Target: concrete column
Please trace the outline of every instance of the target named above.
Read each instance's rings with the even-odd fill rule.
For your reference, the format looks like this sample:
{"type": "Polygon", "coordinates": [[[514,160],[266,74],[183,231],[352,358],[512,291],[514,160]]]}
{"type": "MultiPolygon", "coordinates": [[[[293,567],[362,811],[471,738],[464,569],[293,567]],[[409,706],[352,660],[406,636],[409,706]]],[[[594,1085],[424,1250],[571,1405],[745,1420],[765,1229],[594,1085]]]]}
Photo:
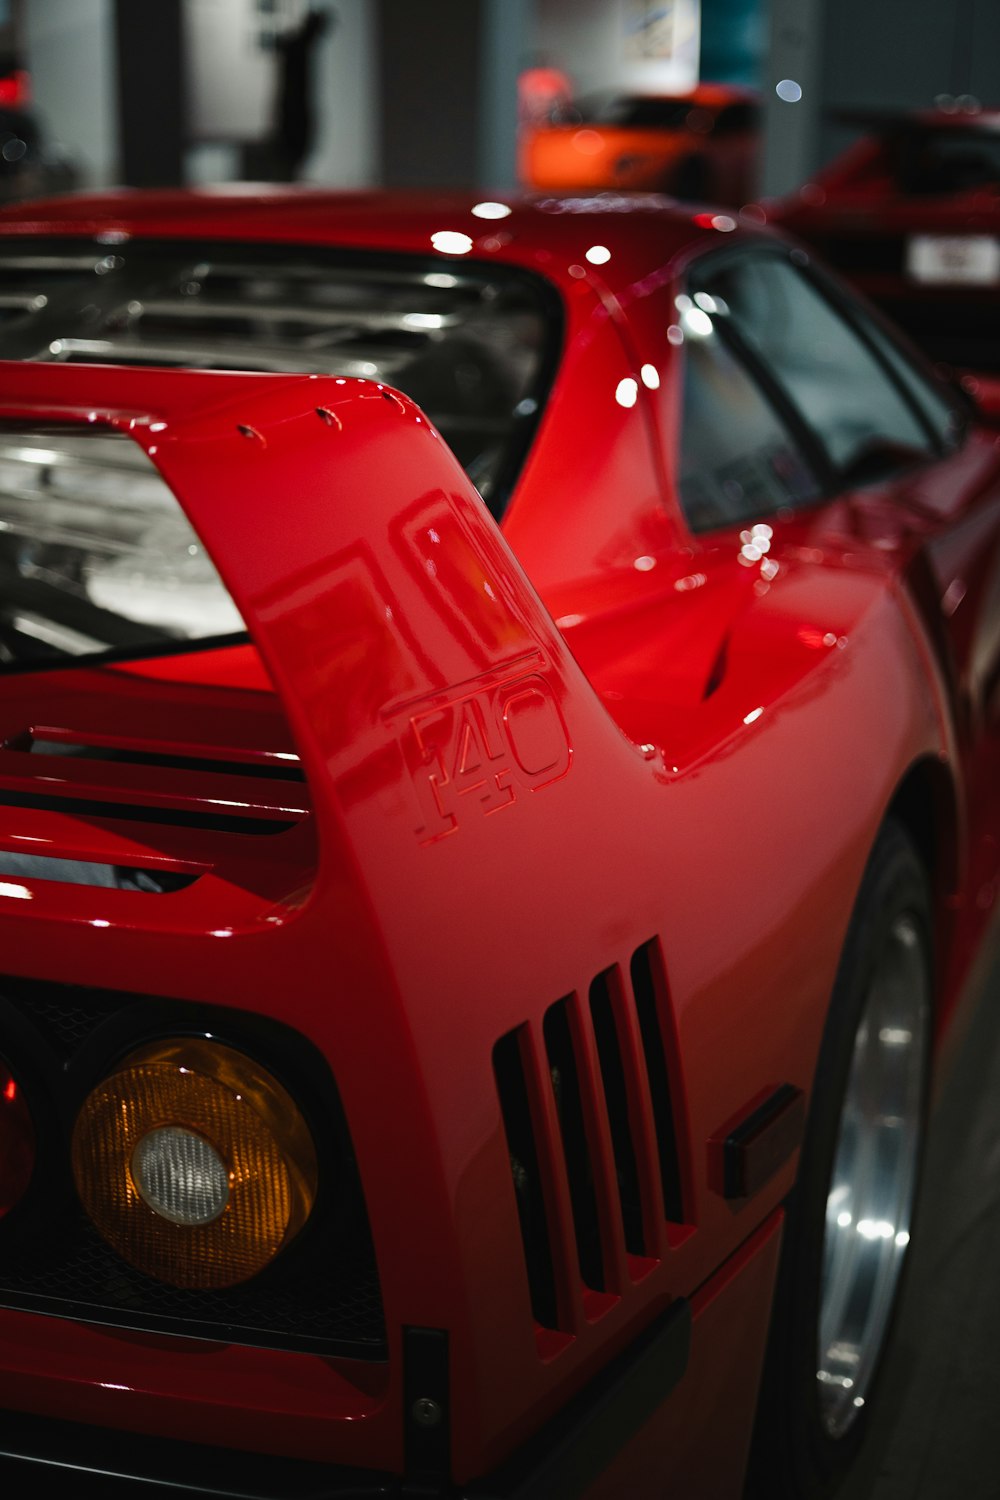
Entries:
{"type": "Polygon", "coordinates": [[[479,101],[480,117],[477,162],[477,183],[482,187],[503,190],[516,186],[517,79],[532,49],[534,22],[534,0],[482,0],[482,18],[480,71],[482,79],[479,101]]]}
{"type": "Polygon", "coordinates": [[[181,0],[157,0],[157,4],[136,6],[133,0],[116,0],[114,15],[118,84],[121,179],[129,185],[147,187],[174,187],[183,181],[186,126],[181,0]]]}
{"type": "Polygon", "coordinates": [[[23,11],[25,49],[37,111],[48,136],[63,147],[78,169],[81,187],[100,187],[114,183],[118,174],[118,94],[114,52],[114,32],[111,0],[25,0],[23,11]]]}
{"type": "Polygon", "coordinates": [[[801,183],[817,165],[817,146],[823,103],[821,84],[821,44],[824,16],[824,0],[770,0],[770,33],[768,53],[762,73],[765,139],[762,191],[767,196],[785,193],[801,183]]]}

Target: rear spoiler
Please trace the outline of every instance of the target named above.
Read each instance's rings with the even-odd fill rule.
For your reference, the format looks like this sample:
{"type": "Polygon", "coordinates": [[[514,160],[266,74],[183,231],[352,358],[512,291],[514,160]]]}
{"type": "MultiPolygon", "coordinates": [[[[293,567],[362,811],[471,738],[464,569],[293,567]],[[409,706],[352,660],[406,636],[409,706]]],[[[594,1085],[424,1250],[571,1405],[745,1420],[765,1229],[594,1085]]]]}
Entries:
{"type": "Polygon", "coordinates": [[[371,381],[330,377],[207,373],[0,362],[0,422],[105,426],[139,443],[175,495],[211,557],[277,687],[316,803],[344,804],[335,784],[360,775],[368,757],[381,758],[390,780],[398,773],[388,762],[403,760],[413,838],[419,845],[447,837],[467,818],[498,809],[567,775],[573,754],[565,707],[568,678],[574,678],[585,716],[617,756],[628,752],[463,470],[429,421],[407,397],[371,381]]]}

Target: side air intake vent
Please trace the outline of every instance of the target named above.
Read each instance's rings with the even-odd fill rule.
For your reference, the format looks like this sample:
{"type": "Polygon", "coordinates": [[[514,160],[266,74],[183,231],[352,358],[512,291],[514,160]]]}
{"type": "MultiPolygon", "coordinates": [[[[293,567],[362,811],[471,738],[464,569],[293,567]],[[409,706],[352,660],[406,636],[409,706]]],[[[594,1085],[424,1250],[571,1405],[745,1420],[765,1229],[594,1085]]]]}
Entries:
{"type": "Polygon", "coordinates": [[[664,972],[658,942],[654,939],[636,951],[629,966],[629,986],[617,965],[594,978],[585,1001],[574,993],[548,1008],[538,1032],[530,1022],[500,1039],[494,1050],[494,1069],[511,1164],[533,1314],[540,1326],[571,1334],[625,1296],[655,1260],[667,1255],[672,1232],[684,1224],[683,1172],[671,1080],[673,1050],[664,972]]]}

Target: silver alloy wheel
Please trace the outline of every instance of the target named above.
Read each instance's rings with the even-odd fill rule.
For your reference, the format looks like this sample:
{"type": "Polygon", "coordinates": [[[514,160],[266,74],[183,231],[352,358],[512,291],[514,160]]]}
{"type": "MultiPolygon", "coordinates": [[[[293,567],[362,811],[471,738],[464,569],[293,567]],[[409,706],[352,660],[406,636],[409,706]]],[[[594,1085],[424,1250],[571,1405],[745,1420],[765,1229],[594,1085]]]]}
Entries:
{"type": "Polygon", "coordinates": [[[915,1192],[926,1058],[930,1039],[930,1003],[928,965],[918,926],[912,915],[902,914],[891,925],[871,979],[856,1035],[840,1120],[827,1201],[819,1316],[817,1377],[821,1420],[829,1437],[841,1438],[863,1409],[887,1331],[908,1243],[915,1192]]]}

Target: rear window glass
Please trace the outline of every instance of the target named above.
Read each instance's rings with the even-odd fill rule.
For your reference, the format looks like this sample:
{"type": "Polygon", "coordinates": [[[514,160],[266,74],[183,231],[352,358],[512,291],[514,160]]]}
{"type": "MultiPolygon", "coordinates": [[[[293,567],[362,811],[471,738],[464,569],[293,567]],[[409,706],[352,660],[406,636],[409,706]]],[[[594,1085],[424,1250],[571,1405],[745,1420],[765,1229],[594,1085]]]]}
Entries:
{"type": "Polygon", "coordinates": [[[402,389],[428,413],[497,518],[501,515],[531,440],[556,363],[561,340],[561,311],[557,293],[535,277],[515,270],[420,258],[271,247],[144,245],[87,248],[69,240],[10,244],[0,254],[0,358],[332,374],[370,378],[402,389]]]}
{"type": "Polygon", "coordinates": [[[908,129],[885,138],[886,153],[894,179],[905,194],[913,196],[948,195],[972,190],[980,187],[993,188],[1000,185],[1000,133],[986,130],[950,127],[939,130],[908,129]]]}
{"type": "Polygon", "coordinates": [[[131,656],[232,639],[244,630],[243,621],[179,504],[145,453],[123,434],[85,430],[28,430],[0,429],[0,672],[67,663],[68,659],[109,655],[131,656]]]}

